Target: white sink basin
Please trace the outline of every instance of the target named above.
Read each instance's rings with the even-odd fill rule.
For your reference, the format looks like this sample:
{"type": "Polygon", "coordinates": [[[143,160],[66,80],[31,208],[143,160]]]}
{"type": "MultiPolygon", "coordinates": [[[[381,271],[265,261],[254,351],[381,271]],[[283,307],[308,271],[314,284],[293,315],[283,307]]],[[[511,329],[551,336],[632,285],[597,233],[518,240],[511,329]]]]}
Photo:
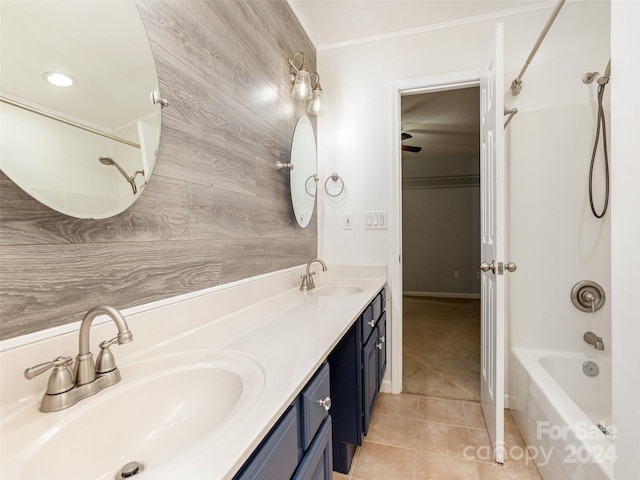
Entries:
{"type": "Polygon", "coordinates": [[[35,405],[24,409],[2,422],[2,457],[1,478],[94,479],[113,479],[124,465],[133,461],[141,463],[145,469],[139,476],[154,478],[153,469],[161,473],[163,468],[184,460],[191,453],[222,439],[226,431],[256,403],[264,387],[264,372],[259,365],[247,357],[232,352],[198,351],[159,357],[121,367],[122,381],[63,411],[51,413],[40,413],[35,405]]]}
{"type": "Polygon", "coordinates": [[[336,284],[332,285],[328,285],[319,287],[316,287],[313,291],[316,295],[323,296],[341,296],[357,294],[362,293],[363,289],[357,286],[351,285],[347,285],[336,284]]]}

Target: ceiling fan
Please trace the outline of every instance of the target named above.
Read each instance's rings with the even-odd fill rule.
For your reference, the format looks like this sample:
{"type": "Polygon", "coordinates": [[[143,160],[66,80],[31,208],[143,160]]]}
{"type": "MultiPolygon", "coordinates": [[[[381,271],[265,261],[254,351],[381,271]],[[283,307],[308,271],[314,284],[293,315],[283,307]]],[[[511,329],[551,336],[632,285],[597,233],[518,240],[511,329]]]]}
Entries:
{"type": "MultiPolygon", "coordinates": [[[[402,151],[406,151],[414,153],[419,153],[422,149],[422,147],[419,147],[407,145],[402,145],[402,151]]],[[[403,141],[412,138],[412,135],[408,134],[409,133],[402,132],[401,136],[401,140],[403,141]]]]}

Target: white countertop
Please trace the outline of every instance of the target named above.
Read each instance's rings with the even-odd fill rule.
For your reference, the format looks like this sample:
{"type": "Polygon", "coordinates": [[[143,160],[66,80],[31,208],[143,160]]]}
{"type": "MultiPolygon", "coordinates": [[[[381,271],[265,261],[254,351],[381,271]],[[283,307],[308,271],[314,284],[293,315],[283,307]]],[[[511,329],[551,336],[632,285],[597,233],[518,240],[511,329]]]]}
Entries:
{"type": "MultiPolygon", "coordinates": [[[[264,387],[256,404],[220,439],[202,442],[186,455],[173,459],[156,469],[151,465],[135,478],[231,479],[283,413],[364,309],[386,283],[385,267],[353,267],[328,265],[328,271],[317,276],[315,285],[340,284],[357,285],[363,289],[362,293],[342,296],[321,296],[299,290],[299,276],[304,268],[290,269],[278,274],[226,288],[193,298],[130,315],[125,314],[136,341],[113,349],[123,378],[127,378],[128,365],[150,356],[196,350],[221,350],[237,352],[249,357],[259,364],[265,375],[264,387]]],[[[75,356],[77,332],[1,352],[0,359],[3,364],[1,381],[3,418],[25,408],[34,409],[34,415],[52,415],[38,412],[37,408],[46,383],[46,377],[29,382],[20,377],[24,368],[62,355],[75,356]],[[14,393],[7,388],[12,382],[20,384],[14,393]],[[9,374],[6,370],[10,363],[12,369],[9,374]]],[[[116,327],[107,322],[92,328],[92,345],[111,335],[116,327]]],[[[4,465],[6,447],[2,445],[2,461],[4,465]]],[[[71,408],[78,408],[90,398],[71,408]]],[[[316,263],[313,270],[320,270],[316,263]]]]}

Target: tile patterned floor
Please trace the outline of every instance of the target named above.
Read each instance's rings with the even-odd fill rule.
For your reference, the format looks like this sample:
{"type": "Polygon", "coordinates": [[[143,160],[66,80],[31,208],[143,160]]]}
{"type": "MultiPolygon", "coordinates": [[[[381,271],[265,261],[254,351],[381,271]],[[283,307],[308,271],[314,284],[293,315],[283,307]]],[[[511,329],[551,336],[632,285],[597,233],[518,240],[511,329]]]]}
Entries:
{"type": "Polygon", "coordinates": [[[479,401],[480,383],[480,300],[430,297],[407,297],[403,298],[403,392],[463,400],[479,401]]]}
{"type": "Polygon", "coordinates": [[[502,467],[490,460],[490,443],[479,403],[430,397],[406,393],[395,395],[380,393],[372,420],[369,432],[362,447],[358,448],[349,474],[345,475],[334,472],[333,480],[541,480],[533,462],[527,454],[523,441],[508,411],[505,411],[505,432],[507,451],[512,453],[502,467]]]}

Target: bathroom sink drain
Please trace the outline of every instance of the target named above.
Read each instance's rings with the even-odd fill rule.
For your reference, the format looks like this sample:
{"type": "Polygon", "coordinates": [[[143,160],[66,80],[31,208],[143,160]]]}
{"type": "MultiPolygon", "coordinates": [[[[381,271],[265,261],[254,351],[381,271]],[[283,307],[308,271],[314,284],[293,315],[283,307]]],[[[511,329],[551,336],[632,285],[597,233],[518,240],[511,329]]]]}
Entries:
{"type": "Polygon", "coordinates": [[[139,462],[134,461],[128,463],[122,467],[120,471],[116,474],[115,479],[118,480],[124,479],[132,477],[136,475],[144,470],[144,465],[139,462]]]}

